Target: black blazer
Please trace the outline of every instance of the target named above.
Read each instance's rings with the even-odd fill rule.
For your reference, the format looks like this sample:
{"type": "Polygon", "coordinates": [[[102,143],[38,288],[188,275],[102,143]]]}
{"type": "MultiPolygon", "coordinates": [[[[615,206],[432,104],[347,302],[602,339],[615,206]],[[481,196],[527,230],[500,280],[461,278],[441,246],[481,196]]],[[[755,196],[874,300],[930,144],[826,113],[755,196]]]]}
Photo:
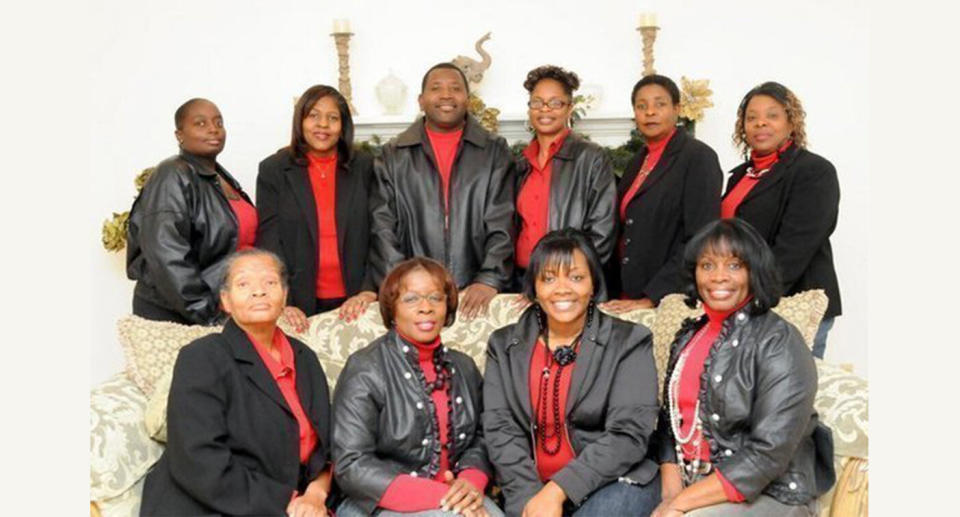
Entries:
{"type": "MultiPolygon", "coordinates": [[[[571,446],[577,456],[551,478],[560,486],[571,501],[578,505],[595,490],[623,476],[640,485],[647,485],[658,473],[658,465],[646,456],[649,440],[655,429],[657,417],[657,373],[652,351],[652,335],[646,327],[595,311],[585,330],[579,353],[573,368],[565,415],[571,446]]],[[[531,357],[539,332],[535,308],[530,307],[516,323],[494,331],[489,338],[483,389],[484,408],[482,421],[487,450],[506,500],[506,515],[520,515],[525,505],[542,487],[535,462],[534,414],[529,387],[531,357]]]]}
{"type": "Polygon", "coordinates": [[[230,319],[221,333],[205,336],[182,348],[175,363],[167,410],[168,443],[161,459],[148,473],[144,485],[141,509],[142,516],[248,515],[283,516],[294,490],[303,491],[308,483],[317,477],[327,465],[330,442],[330,405],[326,378],[315,353],[297,340],[289,338],[295,357],[297,391],[303,408],[318,435],[317,446],[303,467],[299,459],[299,426],[277,385],[243,330],[230,319]]]}
{"type": "MultiPolygon", "coordinates": [[[[259,218],[257,246],[273,251],[284,260],[290,273],[290,291],[288,303],[302,309],[308,316],[316,313],[316,284],[318,257],[318,230],[317,209],[307,167],[296,163],[286,147],[260,162],[256,193],[259,218]]],[[[366,270],[369,235],[369,222],[367,206],[368,190],[372,176],[372,156],[358,151],[348,164],[338,160],[335,201],[335,214],[340,265],[347,296],[351,296],[362,290],[375,290],[372,283],[367,283],[366,270]]]]}
{"type": "MultiPolygon", "coordinates": [[[[735,216],[752,224],[771,246],[782,275],[784,294],[789,295],[811,289],[823,289],[830,299],[824,318],[841,315],[840,293],[829,238],[837,224],[840,194],[838,178],[834,166],[824,158],[806,150],[792,146],[780,155],[779,160],[750,191],[737,208],[735,216]]],[[[750,162],[746,162],[731,171],[725,197],[745,175],[750,162]]]]}
{"type": "MultiPolygon", "coordinates": [[[[665,295],[681,291],[680,271],[684,247],[697,231],[709,222],[719,218],[723,175],[716,153],[709,146],[678,129],[667,145],[659,161],[627,206],[625,222],[620,226],[625,252],[618,265],[610,268],[611,277],[609,281],[612,292],[634,299],[649,298],[656,303],[665,295]]],[[[619,207],[637,175],[647,152],[645,147],[631,159],[618,186],[618,218],[619,207]]]]}

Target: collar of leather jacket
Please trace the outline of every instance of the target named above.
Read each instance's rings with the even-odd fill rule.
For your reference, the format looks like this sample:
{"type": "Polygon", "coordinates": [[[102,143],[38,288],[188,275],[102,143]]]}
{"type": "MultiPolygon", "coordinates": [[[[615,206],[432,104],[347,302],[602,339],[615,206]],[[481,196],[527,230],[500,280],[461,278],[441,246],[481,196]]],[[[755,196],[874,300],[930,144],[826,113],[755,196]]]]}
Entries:
{"type": "MultiPolygon", "coordinates": [[[[537,319],[536,302],[527,308],[518,320],[515,334],[505,348],[508,352],[517,344],[522,349],[535,344],[540,333],[540,327],[537,319]]],[[[595,307],[591,320],[586,323],[583,339],[589,341],[594,345],[603,346],[609,341],[612,328],[612,322],[611,318],[595,307]]]]}
{"type": "MultiPolygon", "coordinates": [[[[397,147],[404,147],[420,145],[427,140],[425,126],[425,117],[420,117],[417,121],[412,124],[405,130],[397,136],[396,143],[397,147]]],[[[480,148],[485,148],[490,133],[480,125],[473,116],[468,114],[467,116],[462,139],[480,148]]]]}

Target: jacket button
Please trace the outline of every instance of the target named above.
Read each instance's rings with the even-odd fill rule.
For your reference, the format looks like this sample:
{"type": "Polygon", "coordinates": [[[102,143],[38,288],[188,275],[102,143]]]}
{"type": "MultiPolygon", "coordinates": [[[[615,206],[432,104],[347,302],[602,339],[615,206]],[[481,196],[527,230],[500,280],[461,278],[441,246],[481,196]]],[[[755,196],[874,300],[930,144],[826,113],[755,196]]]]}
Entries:
{"type": "Polygon", "coordinates": [[[790,482],[789,485],[788,485],[791,490],[796,490],[797,488],[797,483],[795,482],[790,482]]]}
{"type": "Polygon", "coordinates": [[[720,420],[720,416],[718,414],[714,413],[711,415],[711,419],[715,422],[719,421],[720,420]]]}
{"type": "Polygon", "coordinates": [[[425,438],[421,442],[423,446],[427,446],[429,443],[429,439],[425,438]]]}
{"type": "Polygon", "coordinates": [[[456,368],[451,368],[450,372],[452,373],[450,374],[455,374],[456,372],[456,368]]]}
{"type": "Polygon", "coordinates": [[[415,471],[411,471],[409,475],[412,477],[418,477],[418,473],[415,471]]]}
{"type": "Polygon", "coordinates": [[[416,404],[416,408],[419,410],[423,409],[424,408],[424,404],[423,403],[418,401],[416,404]]]}
{"type": "Polygon", "coordinates": [[[742,321],[746,320],[746,315],[742,312],[737,315],[737,320],[742,322],[742,321]]]}
{"type": "Polygon", "coordinates": [[[624,241],[624,245],[629,245],[631,241],[631,239],[630,238],[626,238],[624,241]]]}
{"type": "Polygon", "coordinates": [[[455,402],[458,404],[462,404],[463,402],[463,401],[462,397],[458,396],[457,398],[456,396],[455,402]]]}
{"type": "Polygon", "coordinates": [[[404,375],[405,379],[411,379],[412,375],[410,372],[405,372],[404,375]]]}
{"type": "Polygon", "coordinates": [[[739,345],[739,341],[738,339],[734,339],[732,342],[732,347],[737,347],[739,345]]]}
{"type": "Polygon", "coordinates": [[[628,264],[629,262],[629,257],[625,257],[622,259],[622,263],[624,264],[628,264]]]}
{"type": "Polygon", "coordinates": [[[402,350],[405,354],[406,353],[409,351],[409,347],[406,345],[405,344],[402,348],[402,350]]]}
{"type": "Polygon", "coordinates": [[[458,437],[460,440],[464,440],[466,438],[466,434],[464,433],[460,433],[458,437]]]}
{"type": "Polygon", "coordinates": [[[733,455],[733,451],[729,449],[725,449],[724,454],[725,456],[729,457],[733,455]]]}
{"type": "Polygon", "coordinates": [[[627,226],[631,226],[633,224],[633,220],[632,218],[628,218],[625,222],[625,223],[627,226]]]}
{"type": "Polygon", "coordinates": [[[719,383],[720,382],[722,381],[722,376],[720,375],[716,375],[714,378],[715,382],[719,383]]]}

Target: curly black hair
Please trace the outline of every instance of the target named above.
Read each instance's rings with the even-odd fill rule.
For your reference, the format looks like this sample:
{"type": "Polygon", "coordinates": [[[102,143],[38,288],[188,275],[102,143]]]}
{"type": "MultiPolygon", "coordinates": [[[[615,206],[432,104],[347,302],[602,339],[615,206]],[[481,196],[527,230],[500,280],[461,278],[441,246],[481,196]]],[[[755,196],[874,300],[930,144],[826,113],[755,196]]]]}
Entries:
{"type": "Polygon", "coordinates": [[[576,73],[569,71],[557,66],[551,65],[543,65],[532,70],[528,73],[523,85],[526,90],[531,93],[539,82],[544,79],[551,79],[560,83],[568,96],[572,98],[573,92],[579,88],[580,84],[580,80],[576,73]]]}

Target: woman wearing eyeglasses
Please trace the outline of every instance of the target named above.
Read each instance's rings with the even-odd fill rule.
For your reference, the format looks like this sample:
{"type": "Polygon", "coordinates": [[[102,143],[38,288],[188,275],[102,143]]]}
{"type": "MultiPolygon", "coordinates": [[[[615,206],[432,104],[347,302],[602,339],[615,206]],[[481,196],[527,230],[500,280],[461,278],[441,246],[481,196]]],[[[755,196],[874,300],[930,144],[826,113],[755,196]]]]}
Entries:
{"type": "Polygon", "coordinates": [[[381,517],[411,514],[437,516],[494,517],[503,515],[492,501],[484,496],[492,471],[488,461],[480,425],[482,377],[472,359],[465,354],[442,345],[439,331],[454,322],[458,302],[456,283],[439,262],[419,257],[399,263],[385,278],[380,289],[380,312],[388,333],[352,355],[340,375],[334,396],[333,458],[336,481],[347,497],[335,511],[339,517],[367,516],[375,513],[381,517]]]}
{"type": "Polygon", "coordinates": [[[602,263],[606,264],[612,255],[616,233],[616,181],[610,161],[601,147],[572,132],[569,127],[573,106],[573,94],[580,82],[577,74],[552,65],[545,65],[528,72],[524,87],[530,93],[528,116],[535,135],[524,151],[524,157],[518,167],[516,200],[518,235],[516,243],[517,285],[528,267],[533,249],[539,240],[549,231],[572,227],[585,233],[596,250],[602,263]]]}

